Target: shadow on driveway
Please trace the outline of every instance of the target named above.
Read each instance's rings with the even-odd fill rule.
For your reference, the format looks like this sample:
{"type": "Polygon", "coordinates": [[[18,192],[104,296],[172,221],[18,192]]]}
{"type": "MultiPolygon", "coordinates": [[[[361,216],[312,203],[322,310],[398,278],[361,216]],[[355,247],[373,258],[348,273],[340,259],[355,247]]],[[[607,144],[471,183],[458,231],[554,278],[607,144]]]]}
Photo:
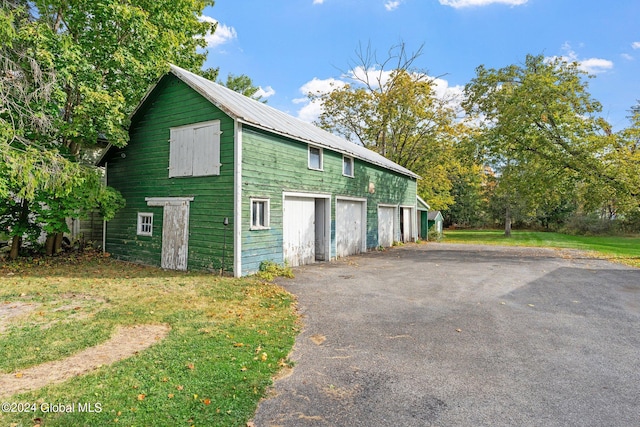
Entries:
{"type": "Polygon", "coordinates": [[[445,244],[406,245],[404,247],[296,269],[296,278],[280,283],[297,297],[305,328],[298,338],[292,355],[296,365],[291,375],[275,382],[274,396],[261,402],[254,420],[255,426],[630,426],[640,424],[640,270],[585,257],[579,253],[544,249],[445,244]]]}

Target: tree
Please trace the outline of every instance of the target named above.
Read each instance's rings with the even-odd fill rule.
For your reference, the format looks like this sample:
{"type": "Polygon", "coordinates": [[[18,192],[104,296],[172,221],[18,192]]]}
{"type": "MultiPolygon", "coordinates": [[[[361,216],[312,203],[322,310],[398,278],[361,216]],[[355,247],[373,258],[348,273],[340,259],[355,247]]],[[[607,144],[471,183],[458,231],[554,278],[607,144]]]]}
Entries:
{"type": "Polygon", "coordinates": [[[460,168],[459,157],[455,154],[457,142],[465,130],[456,120],[456,112],[449,100],[438,96],[436,89],[436,79],[414,66],[415,61],[422,53],[422,48],[412,54],[407,53],[406,46],[402,43],[391,48],[386,58],[380,61],[369,46],[365,50],[362,46],[356,51],[357,61],[345,75],[349,75],[351,83],[336,87],[328,93],[309,93],[308,97],[321,103],[322,111],[317,123],[320,127],[340,135],[353,142],[362,145],[419,174],[423,178],[419,183],[419,192],[434,209],[443,209],[453,203],[451,177],[460,168]]]}
{"type": "MultiPolygon", "coordinates": [[[[482,132],[482,139],[488,162],[496,170],[504,192],[505,235],[510,232],[510,212],[515,202],[515,196],[527,198],[526,205],[533,209],[549,201],[549,189],[571,198],[578,183],[589,183],[607,187],[620,192],[629,191],[629,187],[618,176],[613,163],[606,161],[607,155],[616,147],[616,138],[611,133],[609,124],[598,116],[602,106],[587,92],[586,72],[581,71],[579,64],[558,58],[546,59],[542,56],[528,55],[524,64],[489,70],[483,66],[476,68],[476,76],[465,88],[466,99],[463,105],[469,115],[479,119],[482,132]]],[[[557,200],[556,208],[566,204],[566,200],[557,200]]]]}
{"type": "Polygon", "coordinates": [[[254,86],[251,78],[246,75],[242,74],[237,76],[230,73],[227,77],[226,82],[218,82],[228,88],[232,90],[259,101],[265,103],[268,101],[259,94],[260,87],[254,86]]]}
{"type": "Polygon", "coordinates": [[[0,62],[2,66],[0,78],[0,194],[4,199],[0,207],[0,222],[9,229],[13,239],[11,256],[16,257],[24,233],[36,234],[40,228],[58,235],[67,229],[61,219],[66,212],[81,215],[84,210],[98,208],[108,218],[123,201],[114,191],[104,188],[93,170],[80,163],[84,151],[95,149],[97,141],[106,139],[115,146],[127,144],[127,118],[145,91],[165,70],[169,61],[186,68],[199,69],[207,53],[195,50],[205,46],[204,35],[216,26],[198,19],[204,7],[213,4],[213,0],[155,1],[146,0],[86,2],[59,0],[2,0],[0,4],[0,62]],[[76,203],[79,196],[93,204],[76,203]]]}

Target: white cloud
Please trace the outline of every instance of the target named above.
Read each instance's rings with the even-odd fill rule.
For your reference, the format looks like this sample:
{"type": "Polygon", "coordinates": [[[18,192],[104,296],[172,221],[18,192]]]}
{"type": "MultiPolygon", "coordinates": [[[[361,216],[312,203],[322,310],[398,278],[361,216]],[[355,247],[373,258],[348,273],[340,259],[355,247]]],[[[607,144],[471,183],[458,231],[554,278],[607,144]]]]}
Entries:
{"type": "Polygon", "coordinates": [[[313,0],[313,4],[315,5],[316,4],[323,4],[324,2],[324,0],[313,0]]]}
{"type": "Polygon", "coordinates": [[[385,85],[390,79],[392,71],[383,70],[373,67],[365,70],[365,68],[361,66],[357,66],[342,76],[344,78],[360,82],[367,82],[371,87],[376,88],[385,85]]]}
{"type": "Polygon", "coordinates": [[[308,98],[308,94],[319,95],[325,94],[331,92],[332,90],[344,87],[347,83],[341,80],[332,78],[324,79],[319,79],[315,77],[311,80],[301,86],[299,90],[301,94],[306,96],[303,98],[297,98],[293,100],[293,104],[303,104],[301,108],[298,111],[297,117],[302,120],[311,123],[318,119],[319,116],[322,112],[321,102],[318,99],[313,101],[308,98]]]}
{"type": "Polygon", "coordinates": [[[623,59],[630,61],[634,60],[634,57],[631,55],[626,53],[622,53],[621,55],[623,59]]]}
{"type": "Polygon", "coordinates": [[[437,78],[433,80],[434,84],[434,88],[437,98],[449,100],[455,103],[460,101],[464,94],[464,86],[459,85],[453,86],[449,86],[449,82],[441,78],[437,78]]]}
{"type": "Polygon", "coordinates": [[[580,69],[590,74],[595,74],[602,73],[614,68],[614,63],[610,60],[599,58],[594,58],[580,59],[575,51],[574,52],[569,43],[565,43],[561,48],[566,51],[566,55],[560,58],[568,62],[576,62],[580,69]]]}
{"type": "Polygon", "coordinates": [[[439,0],[441,5],[450,6],[457,9],[461,8],[479,6],[485,6],[498,3],[513,6],[517,6],[522,5],[528,2],[528,0],[439,0]]]}
{"type": "Polygon", "coordinates": [[[300,92],[305,96],[310,93],[315,95],[328,93],[338,88],[344,87],[346,84],[344,81],[332,78],[324,79],[319,79],[315,77],[312,80],[306,83],[300,88],[300,92]]]}
{"type": "Polygon", "coordinates": [[[604,59],[598,58],[588,58],[590,59],[579,60],[579,67],[583,70],[591,74],[596,74],[604,72],[613,68],[614,64],[612,61],[604,59]]]}
{"type": "Polygon", "coordinates": [[[396,9],[400,6],[401,2],[400,0],[390,0],[386,2],[384,6],[387,11],[392,11],[396,9]]]}
{"type": "Polygon", "coordinates": [[[256,98],[256,99],[261,98],[265,99],[275,95],[276,91],[270,86],[268,86],[265,88],[259,87],[257,92],[252,96],[256,98]]]}
{"type": "MultiPolygon", "coordinates": [[[[332,78],[324,79],[314,78],[303,85],[299,90],[306,97],[293,99],[293,104],[302,104],[302,106],[298,111],[297,117],[302,120],[308,122],[312,122],[316,121],[322,112],[322,106],[319,100],[311,100],[306,96],[310,93],[316,95],[326,94],[336,89],[342,88],[350,81],[366,78],[370,79],[371,85],[374,89],[379,87],[377,83],[379,82],[383,85],[387,83],[390,77],[391,71],[383,71],[373,68],[366,71],[361,67],[357,67],[345,74],[339,79],[332,78]]],[[[464,86],[449,86],[449,82],[441,78],[433,78],[433,87],[437,98],[443,101],[456,111],[461,111],[461,103],[463,99],[464,86]]],[[[427,76],[423,77],[432,78],[427,76]]]]}
{"type": "Polygon", "coordinates": [[[205,40],[208,48],[213,48],[229,42],[237,38],[237,34],[236,30],[232,27],[222,24],[213,18],[205,15],[199,17],[200,20],[205,22],[216,23],[218,24],[214,33],[212,34],[208,32],[205,36],[205,40]]]}
{"type": "Polygon", "coordinates": [[[312,101],[306,100],[308,101],[298,112],[297,117],[305,122],[312,123],[317,120],[322,112],[322,107],[320,102],[316,101],[312,101]]]}
{"type": "Polygon", "coordinates": [[[633,42],[631,45],[633,49],[640,49],[640,41],[635,41],[637,42],[633,42]]]}

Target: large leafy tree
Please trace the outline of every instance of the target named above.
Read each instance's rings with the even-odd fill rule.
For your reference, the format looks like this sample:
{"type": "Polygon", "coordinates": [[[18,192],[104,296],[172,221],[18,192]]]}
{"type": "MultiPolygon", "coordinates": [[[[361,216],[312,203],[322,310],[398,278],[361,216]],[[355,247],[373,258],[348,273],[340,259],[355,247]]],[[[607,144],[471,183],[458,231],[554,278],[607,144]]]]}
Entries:
{"type": "Polygon", "coordinates": [[[465,87],[466,99],[464,106],[468,114],[478,119],[481,124],[481,138],[488,161],[496,171],[502,193],[506,235],[510,234],[511,212],[516,202],[528,206],[530,210],[547,211],[550,216],[566,208],[568,199],[575,197],[578,188],[588,186],[606,189],[607,193],[627,194],[638,190],[628,186],[632,182],[620,179],[621,155],[606,161],[617,150],[618,140],[611,132],[609,124],[598,115],[602,106],[588,93],[587,74],[574,62],[568,62],[560,58],[547,59],[542,56],[528,55],[524,63],[499,69],[489,69],[483,66],[477,68],[475,78],[465,87]]]}
{"type": "Polygon", "coordinates": [[[309,98],[322,104],[322,112],[318,120],[318,125],[355,143],[360,144],[421,175],[419,193],[436,209],[443,209],[453,203],[451,192],[453,176],[461,166],[456,150],[464,128],[456,120],[456,112],[449,100],[437,95],[436,80],[413,64],[421,54],[421,49],[411,55],[407,52],[404,43],[390,49],[387,57],[380,60],[370,47],[356,51],[357,60],[346,75],[350,76],[350,83],[336,87],[328,93],[310,93],[309,98]]]}
{"type": "Polygon", "coordinates": [[[98,172],[81,163],[96,147],[96,142],[105,139],[118,147],[127,143],[127,118],[145,91],[172,62],[186,68],[199,70],[204,60],[204,35],[216,26],[198,19],[204,7],[213,4],[213,0],[156,1],[134,0],[123,2],[116,0],[93,1],[73,0],[1,0],[0,5],[0,61],[2,68],[0,75],[0,179],[0,221],[13,238],[12,257],[16,256],[24,233],[37,234],[42,227],[59,241],[60,233],[68,230],[63,219],[96,208],[108,219],[123,202],[119,195],[101,184],[98,172]]]}

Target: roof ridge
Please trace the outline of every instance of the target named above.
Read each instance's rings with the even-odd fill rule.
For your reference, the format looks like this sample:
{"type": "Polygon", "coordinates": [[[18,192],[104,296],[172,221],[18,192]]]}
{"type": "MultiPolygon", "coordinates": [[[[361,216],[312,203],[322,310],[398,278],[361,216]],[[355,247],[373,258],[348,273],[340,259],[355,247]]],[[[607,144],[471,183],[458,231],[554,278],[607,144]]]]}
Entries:
{"type": "Polygon", "coordinates": [[[336,151],[417,179],[418,175],[406,168],[363,146],[347,140],[323,129],[313,124],[302,120],[280,110],[234,91],[224,86],[173,64],[169,64],[171,73],[173,74],[231,117],[247,124],[294,139],[336,151]]]}

